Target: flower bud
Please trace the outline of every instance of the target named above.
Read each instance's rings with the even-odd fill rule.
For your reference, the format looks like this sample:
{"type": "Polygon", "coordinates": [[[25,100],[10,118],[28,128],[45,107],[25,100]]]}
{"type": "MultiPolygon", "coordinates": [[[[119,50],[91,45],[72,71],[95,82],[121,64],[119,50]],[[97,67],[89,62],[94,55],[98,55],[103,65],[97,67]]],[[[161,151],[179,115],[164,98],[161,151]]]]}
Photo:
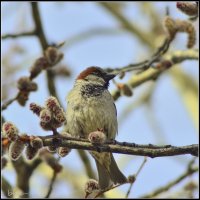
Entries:
{"type": "Polygon", "coordinates": [[[2,129],[3,133],[7,136],[10,141],[15,141],[17,140],[19,131],[18,130],[16,126],[11,122],[5,122],[3,125],[2,129]]]}
{"type": "Polygon", "coordinates": [[[131,87],[127,84],[122,84],[124,83],[120,84],[118,83],[117,85],[120,90],[120,91],[122,94],[120,95],[128,96],[129,97],[133,95],[133,93],[131,87]]]}
{"type": "Polygon", "coordinates": [[[63,57],[63,54],[59,52],[57,48],[55,47],[48,47],[45,51],[44,53],[47,60],[50,65],[54,65],[58,63],[63,57]]]}
{"type": "Polygon", "coordinates": [[[129,177],[128,175],[127,181],[130,183],[134,183],[136,179],[135,175],[130,175],[129,177]]]}
{"type": "Polygon", "coordinates": [[[47,150],[52,153],[55,153],[57,151],[57,147],[53,146],[47,146],[47,150]]]}
{"type": "Polygon", "coordinates": [[[22,106],[24,106],[26,103],[28,99],[29,93],[31,92],[27,91],[20,91],[17,97],[17,102],[22,106]]]}
{"type": "Polygon", "coordinates": [[[164,25],[169,35],[170,40],[173,40],[176,34],[177,30],[177,29],[176,25],[175,20],[174,21],[171,17],[167,16],[164,21],[164,25]]]}
{"type": "Polygon", "coordinates": [[[28,145],[25,150],[25,154],[27,159],[30,160],[31,160],[38,154],[39,150],[38,148],[35,148],[30,145],[28,145]]]}
{"type": "Polygon", "coordinates": [[[178,32],[184,32],[188,34],[187,47],[187,48],[191,48],[195,45],[196,39],[196,32],[194,27],[192,23],[188,21],[184,20],[176,20],[176,24],[178,32]]]}
{"type": "Polygon", "coordinates": [[[179,9],[184,13],[190,16],[193,16],[198,15],[198,6],[197,2],[177,2],[177,8],[179,9]]]}
{"type": "Polygon", "coordinates": [[[17,140],[13,142],[12,142],[9,147],[9,157],[13,160],[17,160],[21,155],[25,147],[25,145],[21,140],[17,140]]]}
{"type": "Polygon", "coordinates": [[[156,69],[161,70],[170,68],[173,64],[173,62],[169,60],[162,60],[162,61],[158,63],[154,66],[151,67],[154,67],[156,69]]]}
{"type": "Polygon", "coordinates": [[[62,108],[58,108],[60,109],[55,110],[54,115],[55,120],[59,122],[60,123],[62,123],[66,120],[65,115],[65,114],[62,108]]]}
{"type": "Polygon", "coordinates": [[[42,139],[38,137],[33,137],[35,138],[30,138],[30,145],[34,148],[39,149],[43,147],[43,143],[42,139]]]}
{"type": "Polygon", "coordinates": [[[48,109],[43,109],[40,113],[40,121],[46,123],[50,122],[51,118],[52,118],[51,113],[48,109]]]}
{"type": "Polygon", "coordinates": [[[33,65],[30,70],[30,79],[32,79],[36,77],[42,70],[42,69],[46,69],[49,65],[49,64],[46,58],[45,57],[41,57],[37,59],[33,65]]]}
{"type": "Polygon", "coordinates": [[[30,106],[30,111],[31,109],[33,113],[39,116],[41,111],[43,108],[37,104],[33,103],[31,103],[30,106]]]}
{"type": "Polygon", "coordinates": [[[99,191],[100,189],[99,185],[97,181],[93,179],[90,179],[87,183],[86,181],[85,187],[86,199],[88,195],[95,192],[99,191]]]}
{"type": "Polygon", "coordinates": [[[164,23],[168,33],[171,40],[173,40],[177,32],[184,32],[188,34],[188,38],[187,45],[188,48],[192,48],[195,44],[196,40],[196,32],[194,27],[193,24],[188,21],[184,20],[175,20],[168,16],[167,18],[166,16],[164,23]]]}
{"type": "Polygon", "coordinates": [[[101,144],[105,143],[106,139],[106,136],[103,132],[99,131],[94,131],[96,132],[91,132],[88,137],[88,139],[91,143],[96,144],[101,144]]]}
{"type": "Polygon", "coordinates": [[[54,97],[52,96],[50,97],[46,100],[45,105],[49,110],[53,112],[57,110],[58,109],[60,109],[60,106],[58,100],[54,97]]]}
{"type": "Polygon", "coordinates": [[[40,121],[40,125],[44,130],[49,131],[47,130],[52,130],[52,124],[51,123],[47,123],[40,121]]]}
{"type": "Polygon", "coordinates": [[[22,91],[36,91],[37,89],[37,84],[35,82],[31,81],[29,77],[21,77],[18,81],[18,85],[17,85],[19,90],[22,91]]]}
{"type": "Polygon", "coordinates": [[[60,157],[64,157],[68,155],[70,153],[71,149],[67,147],[59,147],[57,150],[57,152],[60,157]]]}

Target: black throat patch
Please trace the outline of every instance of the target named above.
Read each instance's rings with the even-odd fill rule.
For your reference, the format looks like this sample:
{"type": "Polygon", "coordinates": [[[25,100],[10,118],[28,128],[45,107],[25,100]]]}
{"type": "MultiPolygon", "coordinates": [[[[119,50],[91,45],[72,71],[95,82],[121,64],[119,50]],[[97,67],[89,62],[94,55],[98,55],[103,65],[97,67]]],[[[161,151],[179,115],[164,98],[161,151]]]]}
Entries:
{"type": "Polygon", "coordinates": [[[103,92],[104,91],[107,89],[106,87],[98,85],[93,85],[90,84],[82,86],[81,90],[81,94],[82,96],[87,98],[91,97],[95,97],[100,96],[103,92]]]}

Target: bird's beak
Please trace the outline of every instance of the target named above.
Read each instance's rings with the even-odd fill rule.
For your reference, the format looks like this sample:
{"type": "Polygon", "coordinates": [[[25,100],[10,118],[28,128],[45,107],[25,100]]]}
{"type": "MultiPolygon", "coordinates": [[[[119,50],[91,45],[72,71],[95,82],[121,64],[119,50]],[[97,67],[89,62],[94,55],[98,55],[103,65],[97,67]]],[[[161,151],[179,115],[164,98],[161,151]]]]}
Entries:
{"type": "Polygon", "coordinates": [[[107,73],[105,76],[105,80],[108,81],[110,81],[112,79],[117,75],[119,74],[117,73],[107,73]]]}

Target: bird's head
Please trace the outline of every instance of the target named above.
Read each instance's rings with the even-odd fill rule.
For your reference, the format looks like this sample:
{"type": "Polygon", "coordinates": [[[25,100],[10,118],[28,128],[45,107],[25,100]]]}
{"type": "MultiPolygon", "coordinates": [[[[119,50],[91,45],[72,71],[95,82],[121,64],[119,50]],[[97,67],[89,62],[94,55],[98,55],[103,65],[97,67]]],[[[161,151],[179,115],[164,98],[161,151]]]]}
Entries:
{"type": "Polygon", "coordinates": [[[109,81],[114,78],[117,74],[111,73],[109,73],[105,71],[101,68],[99,67],[93,66],[86,69],[80,73],[76,80],[79,81],[85,81],[87,83],[96,84],[104,86],[105,86],[107,89],[109,85],[109,81]]]}

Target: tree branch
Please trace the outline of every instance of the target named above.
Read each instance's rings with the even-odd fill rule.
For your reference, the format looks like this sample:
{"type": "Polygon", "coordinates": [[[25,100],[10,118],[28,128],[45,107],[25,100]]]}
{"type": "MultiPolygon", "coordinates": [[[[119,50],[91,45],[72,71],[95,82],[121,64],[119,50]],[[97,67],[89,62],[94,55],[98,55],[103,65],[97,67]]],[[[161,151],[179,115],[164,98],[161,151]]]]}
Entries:
{"type": "Polygon", "coordinates": [[[193,174],[198,171],[198,167],[193,167],[191,166],[193,162],[193,159],[189,164],[186,172],[185,172],[177,178],[174,180],[170,182],[166,185],[157,189],[154,191],[150,193],[140,197],[141,198],[153,198],[158,195],[169,190],[171,188],[176,185],[183,180],[189,176],[193,174]]]}
{"type": "Polygon", "coordinates": [[[32,13],[35,24],[35,32],[38,37],[38,38],[40,41],[40,43],[44,51],[48,46],[48,43],[43,30],[40,14],[38,6],[38,3],[36,2],[31,2],[32,13]]]}
{"type": "MultiPolygon", "coordinates": [[[[53,173],[50,183],[48,191],[44,198],[49,198],[52,192],[53,188],[53,186],[55,182],[58,172],[55,170],[54,169],[53,173]]],[[[57,161],[61,160],[60,159],[59,157],[57,161]]]]}
{"type": "MultiPolygon", "coordinates": [[[[132,88],[134,88],[150,80],[154,80],[159,76],[165,71],[168,69],[167,67],[155,68],[152,67],[144,71],[139,74],[135,75],[128,81],[128,85],[132,88]]],[[[176,51],[170,54],[165,56],[166,61],[167,61],[173,64],[172,65],[171,67],[176,64],[180,63],[186,60],[198,60],[198,51],[193,49],[190,50],[180,51],[176,51]]],[[[112,93],[112,95],[115,101],[116,100],[121,96],[120,94],[120,90],[118,89],[112,93]]],[[[146,65],[146,64],[147,63],[143,64],[146,65]]]]}
{"type": "Polygon", "coordinates": [[[34,160],[32,164],[28,164],[23,158],[24,157],[20,157],[18,160],[14,161],[12,161],[12,163],[17,175],[17,187],[19,187],[23,192],[23,196],[20,198],[28,198],[29,196],[29,184],[30,178],[33,172],[40,163],[42,162],[41,159],[38,159],[34,160]]]}
{"type": "Polygon", "coordinates": [[[198,155],[198,144],[194,144],[185,146],[180,146],[180,147],[168,145],[162,146],[158,146],[150,144],[148,145],[140,145],[133,143],[119,142],[115,141],[111,143],[111,142],[100,145],[94,145],[87,140],[83,140],[83,139],[79,140],[76,138],[65,137],[60,135],[56,136],[48,136],[44,137],[40,136],[40,137],[43,141],[44,146],[50,146],[55,145],[55,137],[57,140],[57,144],[56,142],[57,147],[68,147],[72,149],[79,149],[90,150],[100,152],[108,152],[124,154],[143,156],[152,157],[150,158],[169,156],[174,156],[179,155],[190,154],[197,157],[198,155]]]}
{"type": "Polygon", "coordinates": [[[118,68],[109,68],[104,70],[114,73],[119,73],[132,71],[137,70],[146,70],[153,65],[153,63],[157,62],[161,60],[161,56],[163,56],[168,50],[170,46],[171,40],[170,40],[167,38],[165,38],[165,39],[160,47],[158,47],[156,51],[150,58],[151,59],[145,60],[143,61],[138,63],[130,64],[126,66],[118,68]]]}
{"type": "Polygon", "coordinates": [[[35,34],[35,31],[29,31],[20,33],[12,34],[6,34],[1,36],[1,39],[15,38],[29,36],[35,36],[36,32],[35,34]]]}
{"type": "MultiPolygon", "coordinates": [[[[42,47],[43,51],[49,46],[45,35],[44,32],[42,24],[39,10],[37,2],[31,2],[32,13],[35,24],[35,26],[36,34],[39,40],[42,47]]],[[[54,75],[52,71],[48,70],[47,71],[47,78],[48,88],[50,95],[52,95],[56,97],[58,97],[57,94],[54,81],[54,75]]]]}
{"type": "MultiPolygon", "coordinates": [[[[132,155],[145,156],[153,158],[158,157],[172,156],[188,154],[198,157],[198,149],[199,145],[198,144],[194,144],[185,146],[176,146],[168,145],[160,146],[149,144],[148,145],[134,144],[136,143],[119,142],[115,140],[109,141],[101,145],[93,144],[86,139],[68,137],[58,134],[59,135],[37,136],[37,137],[41,138],[43,142],[43,146],[44,146],[67,147],[73,149],[81,149],[85,150],[96,151],[100,153],[103,152],[109,152],[123,154],[132,155]]],[[[18,136],[18,140],[22,140],[25,144],[30,142],[30,136],[26,135],[24,136],[18,136]]],[[[5,138],[2,138],[3,144],[8,145],[10,141],[6,142],[4,141],[9,139],[5,138]]]]}
{"type": "Polygon", "coordinates": [[[144,159],[136,174],[133,176],[133,180],[130,184],[129,188],[126,194],[125,198],[128,198],[129,195],[134,183],[135,183],[137,177],[141,171],[145,164],[147,160],[147,159],[145,156],[144,159]]]}
{"type": "MultiPolygon", "coordinates": [[[[73,141],[67,140],[69,141],[62,141],[62,146],[66,146],[70,148],[83,149],[87,150],[91,150],[101,152],[109,152],[125,154],[133,155],[146,156],[153,158],[157,157],[170,156],[181,155],[186,154],[190,154],[194,156],[197,156],[198,154],[198,145],[196,144],[186,146],[176,147],[172,147],[160,149],[142,148],[129,147],[118,145],[109,145],[95,146],[88,142],[89,143],[83,142],[73,141]]],[[[48,146],[53,144],[53,141],[50,139],[44,141],[44,144],[48,146]]]]}
{"type": "Polygon", "coordinates": [[[10,183],[6,180],[4,176],[2,176],[1,179],[2,186],[2,190],[4,194],[7,198],[13,198],[13,189],[10,183]]]}
{"type": "Polygon", "coordinates": [[[7,107],[11,104],[16,100],[17,100],[19,93],[14,97],[12,98],[7,101],[1,106],[1,110],[3,111],[3,110],[7,109],[7,107]]]}
{"type": "MultiPolygon", "coordinates": [[[[43,52],[47,49],[49,45],[46,38],[42,25],[40,14],[37,2],[31,2],[32,13],[33,19],[35,23],[35,27],[34,31],[17,34],[10,34],[6,36],[1,36],[4,37],[19,37],[31,35],[34,35],[39,39],[43,52]]],[[[46,70],[47,76],[47,82],[49,94],[55,96],[58,100],[60,102],[58,97],[57,94],[54,79],[54,72],[50,70],[46,70]]],[[[9,100],[2,105],[1,109],[4,110],[11,104],[19,97],[20,93],[18,91],[18,94],[13,98],[9,100]]]]}

